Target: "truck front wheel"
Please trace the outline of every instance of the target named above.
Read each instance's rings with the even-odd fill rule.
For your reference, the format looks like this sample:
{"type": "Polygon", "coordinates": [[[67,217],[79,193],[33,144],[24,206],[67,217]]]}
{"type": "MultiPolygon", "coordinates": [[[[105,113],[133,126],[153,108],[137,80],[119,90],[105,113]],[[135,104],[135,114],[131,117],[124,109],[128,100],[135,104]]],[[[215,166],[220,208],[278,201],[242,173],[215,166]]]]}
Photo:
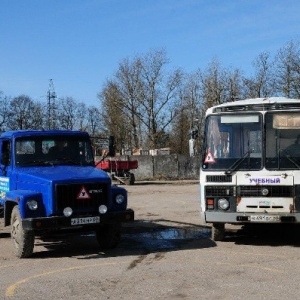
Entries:
{"type": "Polygon", "coordinates": [[[34,244],[34,232],[30,231],[25,231],[22,226],[22,221],[18,205],[15,205],[12,211],[11,218],[11,235],[14,251],[17,257],[21,258],[25,258],[30,256],[33,252],[34,244]]]}
{"type": "Polygon", "coordinates": [[[115,224],[107,224],[103,225],[99,228],[96,231],[96,237],[101,249],[111,249],[117,247],[120,241],[121,237],[121,225],[122,224],[119,223],[115,224]]]}
{"type": "Polygon", "coordinates": [[[225,224],[221,223],[213,223],[212,228],[212,240],[216,241],[220,241],[224,240],[225,236],[225,224]]]}

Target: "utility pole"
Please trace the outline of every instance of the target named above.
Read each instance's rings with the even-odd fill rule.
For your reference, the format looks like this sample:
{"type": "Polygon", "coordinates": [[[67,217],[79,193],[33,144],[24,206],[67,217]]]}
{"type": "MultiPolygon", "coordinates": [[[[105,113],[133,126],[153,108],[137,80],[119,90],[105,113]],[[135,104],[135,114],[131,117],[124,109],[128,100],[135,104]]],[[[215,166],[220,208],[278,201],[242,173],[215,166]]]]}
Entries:
{"type": "Polygon", "coordinates": [[[57,124],[56,119],[56,98],[57,98],[54,87],[53,81],[51,78],[49,81],[49,88],[47,94],[47,129],[55,129],[57,124]]]}

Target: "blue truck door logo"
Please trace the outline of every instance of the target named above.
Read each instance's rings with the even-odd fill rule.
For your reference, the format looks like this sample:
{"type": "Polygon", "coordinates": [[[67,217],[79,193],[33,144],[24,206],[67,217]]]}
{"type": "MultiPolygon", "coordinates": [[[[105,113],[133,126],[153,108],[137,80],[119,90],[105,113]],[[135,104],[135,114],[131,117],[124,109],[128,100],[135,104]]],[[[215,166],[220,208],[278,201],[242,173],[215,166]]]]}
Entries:
{"type": "Polygon", "coordinates": [[[4,199],[6,194],[9,190],[9,178],[7,177],[2,177],[1,175],[0,180],[0,198],[4,199]]]}
{"type": "Polygon", "coordinates": [[[91,198],[89,194],[84,186],[83,185],[77,197],[77,199],[89,199],[91,198]]]}

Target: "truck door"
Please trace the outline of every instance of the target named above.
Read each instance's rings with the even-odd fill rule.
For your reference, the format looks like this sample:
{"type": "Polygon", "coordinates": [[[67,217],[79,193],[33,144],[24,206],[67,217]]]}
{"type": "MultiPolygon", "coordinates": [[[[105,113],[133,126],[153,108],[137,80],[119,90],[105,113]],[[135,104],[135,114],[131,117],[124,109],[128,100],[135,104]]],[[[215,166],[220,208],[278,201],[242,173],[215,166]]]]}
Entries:
{"type": "Polygon", "coordinates": [[[0,143],[0,204],[4,204],[5,196],[6,192],[10,191],[9,190],[9,180],[8,175],[10,174],[11,170],[11,162],[12,158],[11,149],[11,142],[8,140],[1,140],[0,143]]]}
{"type": "Polygon", "coordinates": [[[7,172],[10,171],[11,167],[11,157],[12,159],[11,152],[11,144],[10,140],[4,140],[0,141],[0,176],[7,176],[7,172]]]}

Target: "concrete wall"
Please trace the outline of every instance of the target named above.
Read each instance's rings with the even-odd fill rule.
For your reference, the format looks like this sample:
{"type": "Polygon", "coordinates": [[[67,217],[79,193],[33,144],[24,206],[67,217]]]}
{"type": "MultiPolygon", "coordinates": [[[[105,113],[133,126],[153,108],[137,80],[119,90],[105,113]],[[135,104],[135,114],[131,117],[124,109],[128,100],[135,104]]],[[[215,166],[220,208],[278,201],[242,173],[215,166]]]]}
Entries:
{"type": "Polygon", "coordinates": [[[171,155],[161,155],[155,156],[145,155],[123,156],[120,157],[121,160],[125,159],[132,160],[138,160],[138,169],[130,171],[135,174],[136,180],[163,179],[199,179],[199,170],[200,164],[199,157],[195,157],[191,158],[189,156],[173,154],[171,155]]]}

